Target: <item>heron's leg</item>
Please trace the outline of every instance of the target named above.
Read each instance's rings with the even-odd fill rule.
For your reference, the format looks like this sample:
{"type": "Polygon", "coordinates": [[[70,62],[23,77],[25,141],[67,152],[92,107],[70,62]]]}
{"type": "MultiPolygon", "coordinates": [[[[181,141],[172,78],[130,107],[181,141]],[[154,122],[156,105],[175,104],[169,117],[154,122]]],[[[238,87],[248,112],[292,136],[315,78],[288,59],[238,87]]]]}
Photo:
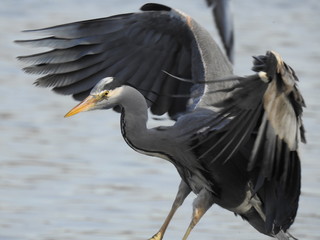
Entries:
{"type": "Polygon", "coordinates": [[[202,189],[195,200],[194,199],[193,208],[193,214],[192,219],[188,228],[183,238],[183,240],[186,240],[190,233],[194,227],[209,208],[213,205],[214,201],[212,195],[212,193],[205,189],[202,189]]]}
{"type": "Polygon", "coordinates": [[[176,211],[182,204],[191,191],[191,190],[187,184],[182,180],[179,186],[178,192],[174,201],[171,209],[163,224],[158,232],[151,238],[148,240],[160,240],[162,239],[167,228],[173,216],[176,211]]]}

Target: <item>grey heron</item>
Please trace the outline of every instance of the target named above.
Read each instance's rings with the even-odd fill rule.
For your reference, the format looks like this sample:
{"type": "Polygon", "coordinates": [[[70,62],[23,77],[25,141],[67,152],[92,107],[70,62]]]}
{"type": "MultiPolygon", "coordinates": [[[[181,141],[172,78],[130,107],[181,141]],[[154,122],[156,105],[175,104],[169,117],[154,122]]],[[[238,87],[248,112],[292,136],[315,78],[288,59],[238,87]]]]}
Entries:
{"type": "Polygon", "coordinates": [[[50,51],[18,58],[32,64],[24,69],[27,73],[46,74],[34,83],[39,86],[50,87],[57,93],[71,95],[82,102],[66,114],[67,117],[83,111],[114,108],[121,111],[121,132],[127,144],[135,150],[144,154],[163,158],[174,165],[182,179],[175,199],[168,215],[160,229],[151,239],[156,240],[162,239],[170,221],[176,211],[190,193],[194,192],[197,196],[193,203],[193,215],[183,239],[187,239],[191,231],[205,213],[214,203],[240,216],[261,233],[281,239],[289,239],[290,235],[287,231],[294,221],[297,211],[300,192],[300,161],[298,151],[299,142],[305,142],[304,130],[302,122],[302,111],[304,101],[296,85],[297,79],[294,70],[281,59],[280,55],[272,51],[255,58],[253,68],[256,73],[246,77],[240,77],[233,74],[231,64],[207,31],[189,16],[181,12],[159,4],[147,4],[141,7],[141,12],[124,14],[103,18],[67,24],[31,31],[49,35],[45,38],[18,41],[19,43],[38,47],[51,47],[50,51]],[[176,121],[174,125],[166,127],[147,128],[148,108],[156,115],[167,114],[176,121]]]}

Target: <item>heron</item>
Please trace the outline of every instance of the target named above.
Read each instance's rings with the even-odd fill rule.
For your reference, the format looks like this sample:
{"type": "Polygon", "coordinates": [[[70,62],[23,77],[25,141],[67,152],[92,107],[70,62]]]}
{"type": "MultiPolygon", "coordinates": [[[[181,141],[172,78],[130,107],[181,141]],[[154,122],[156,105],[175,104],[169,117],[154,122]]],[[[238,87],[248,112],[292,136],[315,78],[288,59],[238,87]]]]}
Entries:
{"type": "Polygon", "coordinates": [[[297,213],[301,185],[299,147],[299,142],[305,142],[305,132],[302,119],[304,100],[297,86],[298,79],[293,69],[274,51],[254,57],[251,75],[241,77],[234,74],[231,63],[207,31],[188,15],[164,5],[148,3],[142,6],[140,12],[122,14],[109,17],[71,23],[29,31],[42,34],[48,37],[26,40],[19,40],[18,43],[37,47],[49,47],[53,50],[17,58],[22,61],[32,64],[24,68],[25,72],[46,75],[37,79],[35,85],[43,87],[50,87],[58,94],[71,95],[81,102],[64,116],[69,117],[81,112],[99,109],[113,109],[121,113],[121,133],[126,143],[132,148],[140,153],[164,159],[173,164],[181,178],[176,197],[168,214],[158,232],[152,236],[150,240],[162,240],[173,215],[191,192],[195,193],[191,221],[182,239],[187,239],[192,230],[210,207],[215,204],[240,216],[261,233],[281,240],[293,237],[287,230],[293,223],[297,213]],[[156,116],[166,114],[176,122],[171,126],[147,127],[149,111],[156,116]]]}

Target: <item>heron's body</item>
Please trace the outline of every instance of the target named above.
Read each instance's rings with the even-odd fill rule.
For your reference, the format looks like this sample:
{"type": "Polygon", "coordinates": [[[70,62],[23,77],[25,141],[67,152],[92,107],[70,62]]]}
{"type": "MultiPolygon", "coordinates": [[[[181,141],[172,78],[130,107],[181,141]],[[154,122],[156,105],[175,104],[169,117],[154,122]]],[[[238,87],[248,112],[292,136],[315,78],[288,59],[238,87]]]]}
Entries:
{"type": "Polygon", "coordinates": [[[121,128],[123,136],[128,145],[138,152],[148,155],[162,158],[172,163],[176,168],[182,179],[195,194],[202,192],[206,192],[207,196],[211,196],[211,204],[216,203],[222,207],[242,216],[259,231],[266,234],[270,234],[265,231],[263,218],[260,216],[258,211],[254,208],[251,200],[254,195],[250,178],[246,167],[248,164],[249,154],[249,150],[253,146],[247,146],[247,150],[243,149],[229,161],[223,164],[220,162],[209,163],[212,155],[199,161],[200,155],[217,141],[212,138],[212,143],[207,146],[202,145],[197,147],[190,151],[197,143],[197,139],[204,137],[203,129],[198,130],[198,123],[206,121],[217,113],[210,110],[200,108],[193,112],[181,116],[173,126],[148,129],[147,124],[148,115],[147,106],[145,99],[138,91],[128,86],[121,90],[127,92],[122,96],[130,96],[128,99],[124,97],[119,102],[122,108],[121,117],[121,128]],[[138,112],[135,106],[140,106],[138,112]]]}
{"type": "Polygon", "coordinates": [[[53,47],[52,51],[23,57],[19,59],[34,62],[32,66],[25,68],[26,72],[48,74],[35,82],[40,86],[53,87],[56,92],[64,94],[72,94],[75,98],[83,101],[65,116],[70,116],[82,111],[121,107],[121,132],[127,144],[140,153],[163,158],[174,165],[182,179],[171,211],[157,234],[151,239],[161,240],[170,221],[175,212],[192,190],[196,195],[192,220],[183,239],[187,238],[190,232],[207,210],[215,203],[241,216],[260,232],[281,239],[289,239],[286,231],[292,224],[297,212],[300,189],[300,161],[298,153],[298,144],[300,140],[304,141],[304,131],[301,118],[304,101],[296,87],[297,77],[292,69],[284,63],[278,54],[271,52],[256,58],[253,69],[257,74],[243,78],[233,75],[231,64],[207,31],[185,14],[165,6],[154,4],[146,4],[141,8],[143,12],[120,15],[37,30],[51,35],[51,37],[33,40],[19,41],[20,43],[53,47]],[[153,114],[161,115],[167,113],[176,121],[174,126],[147,129],[148,107],[153,114]]]}

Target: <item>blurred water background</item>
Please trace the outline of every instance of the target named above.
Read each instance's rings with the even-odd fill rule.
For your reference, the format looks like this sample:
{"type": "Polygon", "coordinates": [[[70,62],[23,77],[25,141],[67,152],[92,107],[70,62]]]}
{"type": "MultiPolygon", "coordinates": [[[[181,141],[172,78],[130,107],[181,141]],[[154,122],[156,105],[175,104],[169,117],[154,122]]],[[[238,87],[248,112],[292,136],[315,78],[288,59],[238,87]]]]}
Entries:
{"type": "MultiPolygon", "coordinates": [[[[122,139],[119,127],[119,115],[111,111],[97,111],[64,120],[63,115],[77,103],[70,98],[56,95],[46,89],[35,88],[32,84],[36,76],[25,75],[20,69],[22,65],[16,61],[15,56],[35,53],[36,50],[15,45],[12,40],[33,37],[27,34],[22,34],[20,30],[44,27],[69,22],[135,11],[146,2],[141,0],[25,0],[1,0],[0,5],[0,204],[0,240],[98,240],[147,239],[157,231],[169,210],[177,189],[179,178],[173,166],[162,160],[146,157],[132,151],[122,139]]],[[[236,48],[235,72],[239,74],[249,74],[253,55],[264,54],[266,50],[274,50],[280,53],[288,64],[294,68],[300,79],[299,86],[305,98],[308,107],[304,114],[304,120],[307,131],[308,143],[301,148],[303,182],[299,212],[291,232],[301,240],[313,240],[320,239],[320,126],[320,80],[320,0],[271,0],[267,1],[245,0],[233,0],[236,48]]],[[[261,240],[269,238],[258,233],[241,219],[217,206],[213,206],[190,235],[190,239],[216,239],[261,240]]],[[[190,15],[203,25],[219,40],[212,22],[211,12],[202,0],[153,0],[182,10],[190,15]]],[[[165,239],[181,239],[189,223],[192,210],[192,200],[194,196],[190,195],[186,202],[177,213],[168,229],[165,239]]]]}

